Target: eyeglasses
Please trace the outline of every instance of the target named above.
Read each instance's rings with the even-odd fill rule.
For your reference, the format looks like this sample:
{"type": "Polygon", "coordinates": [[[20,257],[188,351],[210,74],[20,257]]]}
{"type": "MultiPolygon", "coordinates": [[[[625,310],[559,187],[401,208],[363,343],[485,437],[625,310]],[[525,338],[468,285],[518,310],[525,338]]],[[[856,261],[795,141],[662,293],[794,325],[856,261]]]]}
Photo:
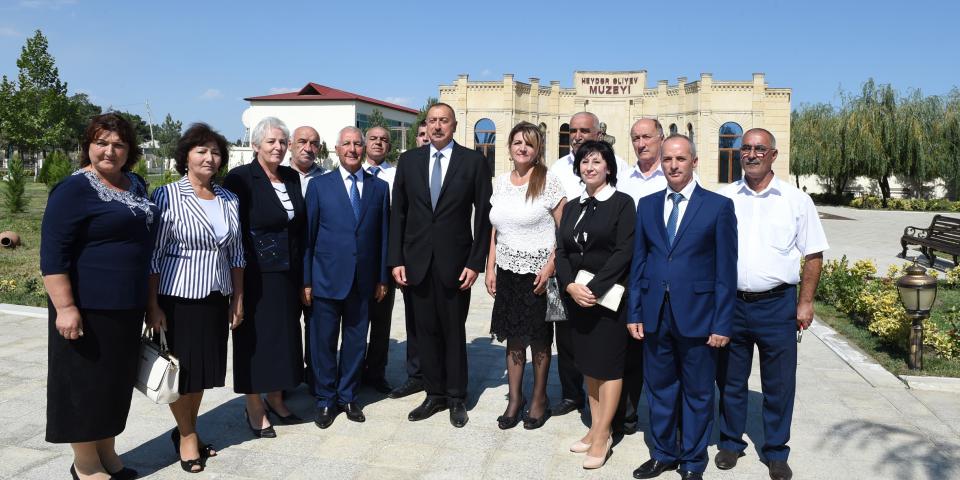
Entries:
{"type": "Polygon", "coordinates": [[[763,145],[742,145],[740,149],[740,154],[743,156],[747,156],[753,151],[757,157],[763,157],[770,152],[776,149],[769,148],[763,145]]]}

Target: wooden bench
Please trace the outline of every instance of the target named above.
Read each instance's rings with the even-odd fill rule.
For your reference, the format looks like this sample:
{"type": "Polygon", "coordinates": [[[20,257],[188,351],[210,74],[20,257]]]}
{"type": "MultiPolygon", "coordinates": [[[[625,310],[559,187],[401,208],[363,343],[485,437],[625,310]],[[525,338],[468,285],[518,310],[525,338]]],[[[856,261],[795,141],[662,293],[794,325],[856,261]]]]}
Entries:
{"type": "Polygon", "coordinates": [[[902,256],[906,258],[907,245],[915,244],[920,246],[920,250],[928,259],[932,267],[936,260],[936,251],[952,255],[954,264],[958,266],[958,256],[960,256],[960,219],[937,214],[934,216],[929,228],[924,228],[909,226],[904,229],[904,233],[901,238],[902,256]]]}

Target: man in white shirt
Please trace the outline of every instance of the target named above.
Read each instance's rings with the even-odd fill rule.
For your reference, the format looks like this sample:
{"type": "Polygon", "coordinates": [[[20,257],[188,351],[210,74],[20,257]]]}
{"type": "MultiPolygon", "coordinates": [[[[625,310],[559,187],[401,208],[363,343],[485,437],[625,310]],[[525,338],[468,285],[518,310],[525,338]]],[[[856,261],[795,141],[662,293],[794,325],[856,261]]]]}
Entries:
{"type": "Polygon", "coordinates": [[[733,199],[738,223],[737,296],[730,344],[719,356],[717,383],[721,394],[719,451],[715,459],[716,466],[724,470],[733,468],[747,447],[742,438],[746,425],[748,398],[748,379],[751,369],[754,345],[759,349],[763,405],[764,443],[760,449],[767,461],[770,477],[775,480],[789,480],[793,474],[787,463],[790,450],[787,444],[790,435],[796,383],[797,350],[802,331],[809,327],[814,315],[813,301],[822,268],[822,253],[828,246],[816,209],[810,197],[790,184],[775,177],[771,167],[778,154],[773,134],[764,129],[754,128],[746,132],[742,138],[740,162],[745,176],[718,192],[733,199]],[[801,257],[804,261],[800,271],[801,257]]]}
{"type": "Polygon", "coordinates": [[[289,165],[299,174],[302,193],[305,197],[308,185],[310,180],[325,173],[324,169],[316,163],[318,153],[320,150],[320,137],[318,133],[314,128],[307,126],[301,126],[294,130],[293,137],[291,140],[289,165]]]}
{"type": "MultiPolygon", "coordinates": [[[[386,297],[379,301],[374,301],[369,304],[370,330],[361,383],[372,387],[381,394],[390,393],[392,389],[385,377],[385,368],[387,364],[392,314],[395,296],[395,288],[392,282],[389,282],[386,297]]],[[[385,160],[391,149],[391,138],[389,130],[381,126],[375,126],[368,129],[365,135],[365,160],[362,167],[370,174],[387,182],[391,192],[396,168],[385,160]]]]}
{"type": "MultiPolygon", "coordinates": [[[[563,415],[575,410],[583,411],[585,399],[585,393],[583,389],[583,377],[575,365],[573,356],[572,329],[568,322],[554,322],[558,361],[558,373],[560,378],[562,399],[550,407],[552,415],[563,415]]],[[[569,123],[569,137],[570,153],[560,158],[553,163],[550,169],[562,182],[567,199],[575,199],[580,197],[584,190],[584,185],[572,169],[576,153],[581,144],[589,140],[600,140],[601,134],[600,120],[595,114],[588,112],[580,112],[573,115],[569,123]]],[[[616,156],[618,172],[630,169],[623,160],[616,156]]]]}

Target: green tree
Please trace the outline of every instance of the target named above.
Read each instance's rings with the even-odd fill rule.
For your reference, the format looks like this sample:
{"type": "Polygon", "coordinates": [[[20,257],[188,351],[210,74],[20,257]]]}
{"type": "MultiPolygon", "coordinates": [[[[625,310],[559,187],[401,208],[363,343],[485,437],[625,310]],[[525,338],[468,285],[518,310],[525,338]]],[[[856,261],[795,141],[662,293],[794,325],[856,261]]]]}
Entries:
{"type": "Polygon", "coordinates": [[[164,122],[155,129],[157,145],[158,147],[156,153],[159,159],[163,161],[164,170],[169,170],[172,168],[174,155],[176,146],[180,139],[182,131],[182,122],[178,120],[176,122],[169,113],[168,113],[165,118],[164,122]]]}
{"type": "Polygon", "coordinates": [[[415,120],[408,129],[406,145],[406,149],[417,148],[416,139],[419,123],[425,120],[427,112],[432,105],[438,103],[438,99],[434,97],[428,97],[424,106],[420,108],[420,110],[415,120]]]}
{"type": "Polygon", "coordinates": [[[821,103],[812,105],[803,105],[792,113],[791,130],[791,157],[790,170],[793,175],[818,175],[825,182],[830,193],[840,197],[851,179],[857,177],[857,165],[851,161],[846,145],[848,130],[848,112],[842,109],[838,110],[829,104],[821,103]]]}
{"type": "Polygon", "coordinates": [[[26,205],[25,190],[26,176],[26,172],[23,167],[23,163],[20,154],[14,154],[8,161],[7,175],[4,184],[4,204],[11,213],[15,213],[24,212],[26,205]]]}
{"type": "Polygon", "coordinates": [[[956,202],[960,196],[960,91],[955,87],[950,93],[945,96],[944,107],[944,119],[940,131],[940,139],[942,143],[942,160],[939,166],[940,175],[946,183],[948,197],[956,202]]]}
{"type": "Polygon", "coordinates": [[[34,36],[27,39],[16,62],[19,72],[15,82],[3,76],[0,82],[0,127],[5,139],[21,153],[31,155],[53,146],[62,145],[71,134],[68,126],[70,115],[70,103],[67,97],[67,84],[61,81],[53,56],[49,54],[47,40],[40,30],[36,30],[34,36]]]}
{"type": "Polygon", "coordinates": [[[68,156],[63,151],[57,150],[49,155],[45,161],[42,169],[47,171],[45,174],[41,174],[42,180],[47,186],[48,191],[52,190],[57,184],[73,172],[74,167],[68,156]]]}
{"type": "Polygon", "coordinates": [[[102,114],[102,108],[98,105],[92,103],[89,99],[88,95],[84,93],[79,93],[69,97],[70,108],[68,120],[68,137],[65,142],[61,147],[68,151],[75,151],[79,146],[84,132],[92,117],[102,114]]]}
{"type": "Polygon", "coordinates": [[[117,111],[114,112],[130,122],[134,129],[137,137],[137,141],[141,143],[146,142],[151,140],[150,125],[139,115],[134,113],[117,111]]]}

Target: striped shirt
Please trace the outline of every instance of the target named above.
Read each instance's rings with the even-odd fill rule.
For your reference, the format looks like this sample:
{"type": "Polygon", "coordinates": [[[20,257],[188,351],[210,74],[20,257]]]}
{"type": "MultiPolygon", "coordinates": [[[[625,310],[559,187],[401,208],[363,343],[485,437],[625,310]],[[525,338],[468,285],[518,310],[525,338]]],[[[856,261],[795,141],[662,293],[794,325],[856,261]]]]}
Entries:
{"type": "Polygon", "coordinates": [[[228,229],[227,234],[218,240],[213,226],[186,176],[179,181],[157,188],[153,194],[153,199],[161,213],[155,248],[151,260],[150,273],[160,275],[159,294],[195,299],[203,298],[216,291],[228,296],[233,290],[230,268],[244,268],[245,263],[240,231],[237,195],[215,184],[214,191],[228,229]]]}

